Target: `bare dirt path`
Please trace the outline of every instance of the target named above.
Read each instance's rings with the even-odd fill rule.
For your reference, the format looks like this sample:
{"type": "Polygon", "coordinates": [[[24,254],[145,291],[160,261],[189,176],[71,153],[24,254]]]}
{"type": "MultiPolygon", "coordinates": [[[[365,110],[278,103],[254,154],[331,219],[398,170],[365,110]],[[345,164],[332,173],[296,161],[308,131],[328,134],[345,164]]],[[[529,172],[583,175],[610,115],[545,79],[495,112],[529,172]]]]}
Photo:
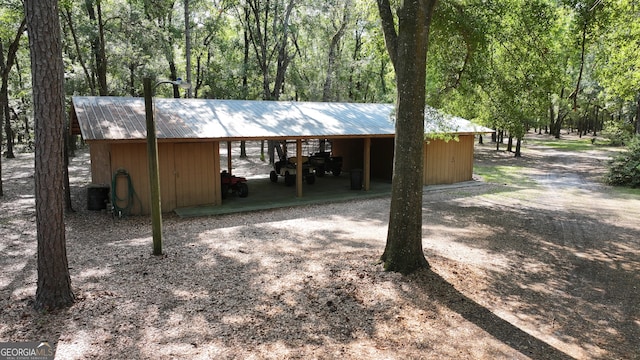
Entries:
{"type": "Polygon", "coordinates": [[[521,181],[505,185],[479,182],[477,186],[424,192],[423,244],[432,268],[407,277],[384,272],[376,262],[384,247],[389,199],[378,199],[185,220],[166,213],[164,221],[165,257],[152,257],[150,220],[138,217],[115,220],[105,213],[86,211],[86,186],[89,181],[87,153],[79,153],[71,165],[74,205],[79,212],[67,215],[67,242],[73,287],[79,301],[70,309],[41,314],[30,309],[35,290],[35,216],[33,196],[32,157],[22,153],[17,160],[2,160],[5,195],[0,202],[0,341],[49,341],[56,346],[58,359],[461,359],[640,359],[640,311],[638,303],[640,278],[640,196],[620,193],[598,183],[608,153],[599,148],[576,154],[533,145],[525,148],[521,160],[487,145],[477,147],[477,164],[496,166],[517,174],[521,181]]]}

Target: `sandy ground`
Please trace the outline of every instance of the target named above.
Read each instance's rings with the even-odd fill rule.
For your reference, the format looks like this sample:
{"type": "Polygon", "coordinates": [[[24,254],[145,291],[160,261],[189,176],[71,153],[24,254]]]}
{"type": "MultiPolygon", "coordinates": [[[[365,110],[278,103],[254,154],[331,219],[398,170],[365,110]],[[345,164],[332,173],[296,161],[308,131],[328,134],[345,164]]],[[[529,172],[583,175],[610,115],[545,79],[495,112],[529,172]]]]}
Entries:
{"type": "MultiPolygon", "coordinates": [[[[423,246],[432,268],[409,276],[384,272],[377,260],[385,246],[389,198],[182,220],[171,213],[164,216],[164,256],[153,257],[150,220],[145,217],[114,219],[105,212],[86,211],[86,186],[90,181],[86,150],[74,158],[71,168],[74,205],[78,212],[66,216],[68,257],[76,304],[69,309],[37,314],[31,307],[36,288],[36,246],[32,154],[19,154],[18,159],[2,159],[5,195],[0,202],[0,342],[47,340],[56,346],[56,359],[580,359],[640,359],[640,281],[640,196],[620,193],[599,183],[609,151],[601,148],[571,154],[539,146],[526,146],[521,160],[488,144],[477,146],[477,164],[504,170],[505,178],[516,173],[525,180],[506,184],[481,183],[472,187],[426,192],[423,198],[423,246]]],[[[257,163],[250,157],[245,166],[257,163]]]]}

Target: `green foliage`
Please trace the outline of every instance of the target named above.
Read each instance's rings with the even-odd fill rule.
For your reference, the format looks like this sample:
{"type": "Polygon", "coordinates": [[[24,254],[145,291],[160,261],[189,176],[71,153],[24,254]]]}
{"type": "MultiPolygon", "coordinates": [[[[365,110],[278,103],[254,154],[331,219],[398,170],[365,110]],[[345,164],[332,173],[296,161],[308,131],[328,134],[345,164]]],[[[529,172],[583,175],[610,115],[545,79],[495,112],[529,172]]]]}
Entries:
{"type": "Polygon", "coordinates": [[[626,198],[634,198],[640,199],[640,187],[638,188],[621,187],[617,187],[615,188],[614,189],[614,193],[618,196],[623,196],[626,198]]]}
{"type": "Polygon", "coordinates": [[[602,35],[602,39],[595,53],[598,58],[598,66],[594,69],[597,77],[604,86],[609,97],[618,97],[627,101],[634,101],[640,90],[640,57],[637,56],[638,46],[640,39],[640,24],[638,20],[638,6],[637,1],[629,0],[608,2],[604,8],[608,10],[605,14],[607,23],[602,35]]]}
{"type": "MultiPolygon", "coordinates": [[[[586,120],[599,128],[604,118],[621,117],[628,123],[640,89],[640,57],[636,56],[640,35],[636,0],[623,0],[610,2],[573,0],[502,0],[496,1],[452,0],[439,2],[434,15],[427,58],[426,104],[450,114],[473,120],[492,128],[503,129],[516,138],[532,127],[542,128],[550,125],[550,118],[564,119],[564,127],[584,128],[586,120]],[[575,102],[570,96],[575,90],[581,62],[582,29],[587,29],[585,64],[575,102]]],[[[108,93],[115,96],[141,96],[143,76],[165,79],[173,75],[186,77],[184,26],[190,23],[193,92],[196,97],[263,99],[265,77],[259,63],[259,44],[250,44],[245,57],[245,33],[250,29],[267,31],[266,45],[274,45],[287,31],[287,52],[291,58],[280,90],[282,100],[319,101],[323,99],[331,40],[346,18],[344,33],[336,47],[328,99],[332,101],[395,103],[395,74],[387,53],[375,1],[296,0],[288,25],[275,20],[290,1],[264,1],[190,0],[191,19],[184,20],[184,1],[164,0],[100,0],[106,53],[108,93]],[[262,7],[271,6],[268,17],[245,17],[249,3],[262,7]]],[[[97,94],[97,73],[94,41],[99,33],[98,23],[89,19],[87,3],[97,11],[97,1],[60,0],[67,96],[97,94]]],[[[29,114],[30,73],[27,35],[23,36],[15,65],[8,82],[11,108],[29,114]]],[[[0,38],[5,52],[23,15],[21,0],[4,0],[0,10],[0,38]]],[[[279,54],[273,46],[266,46],[269,69],[266,75],[272,91],[279,54]]],[[[612,140],[625,139],[627,125],[607,124],[607,131],[612,140]]],[[[158,88],[158,96],[172,96],[171,87],[158,88]]],[[[394,9],[401,2],[392,1],[394,9]]]]}
{"type": "Polygon", "coordinates": [[[623,153],[617,156],[609,162],[609,169],[605,179],[608,184],[618,186],[626,186],[634,188],[640,187],[640,137],[636,136],[629,144],[628,149],[623,153]]]}
{"type": "Polygon", "coordinates": [[[633,138],[635,130],[633,124],[623,120],[609,120],[604,122],[604,128],[601,134],[606,137],[610,140],[611,145],[615,146],[619,146],[624,145],[630,141],[633,138]]]}

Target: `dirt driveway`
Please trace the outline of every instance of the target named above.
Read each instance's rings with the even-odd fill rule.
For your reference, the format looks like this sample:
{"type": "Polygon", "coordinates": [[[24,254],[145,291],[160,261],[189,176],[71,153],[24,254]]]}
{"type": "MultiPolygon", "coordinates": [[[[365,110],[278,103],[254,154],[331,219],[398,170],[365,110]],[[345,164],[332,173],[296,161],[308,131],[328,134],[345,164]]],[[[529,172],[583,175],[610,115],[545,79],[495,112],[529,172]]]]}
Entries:
{"type": "Polygon", "coordinates": [[[67,243],[73,288],[78,300],[70,309],[43,314],[30,310],[35,291],[36,273],[32,156],[21,154],[17,160],[3,160],[4,195],[0,208],[0,341],[49,341],[56,346],[58,359],[572,359],[640,359],[640,196],[615,191],[598,183],[608,152],[601,149],[565,153],[542,146],[527,146],[519,160],[489,144],[477,147],[477,163],[503,171],[505,184],[479,182],[476,186],[424,192],[423,246],[432,268],[407,277],[383,271],[377,261],[385,242],[389,200],[385,198],[184,220],[168,213],[164,217],[165,256],[151,256],[150,219],[137,217],[115,220],[105,213],[86,211],[86,186],[89,181],[87,153],[78,154],[71,167],[74,203],[78,212],[67,215],[67,243]]]}

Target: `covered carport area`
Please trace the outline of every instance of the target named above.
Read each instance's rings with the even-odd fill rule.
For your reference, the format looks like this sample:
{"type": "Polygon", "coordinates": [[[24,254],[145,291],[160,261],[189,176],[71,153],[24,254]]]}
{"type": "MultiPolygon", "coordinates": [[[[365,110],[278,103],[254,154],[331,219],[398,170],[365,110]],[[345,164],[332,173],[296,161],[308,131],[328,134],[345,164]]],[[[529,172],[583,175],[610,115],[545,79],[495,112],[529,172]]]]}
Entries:
{"type": "MultiPolygon", "coordinates": [[[[375,137],[393,138],[395,129],[390,115],[394,106],[390,104],[363,104],[184,99],[160,99],[155,99],[155,114],[158,144],[162,207],[163,212],[194,206],[222,206],[222,201],[220,151],[221,147],[229,147],[231,141],[295,141],[295,162],[298,169],[302,168],[304,160],[303,142],[313,139],[325,139],[342,144],[340,148],[347,164],[358,164],[363,173],[363,189],[371,189],[370,166],[371,139],[375,137]],[[348,145],[352,141],[363,145],[356,146],[348,145]]],[[[143,99],[138,98],[100,97],[74,97],[71,118],[78,122],[84,140],[91,146],[92,182],[96,184],[111,184],[111,192],[118,192],[120,188],[113,175],[121,169],[125,169],[131,182],[135,184],[139,206],[134,206],[131,214],[147,214],[149,210],[149,179],[147,165],[145,116],[143,99]]],[[[301,198],[305,196],[302,176],[296,176],[295,197],[301,198]]],[[[229,173],[233,168],[233,159],[228,157],[226,166],[229,173]]]]}
{"type": "MultiPolygon", "coordinates": [[[[391,181],[391,175],[393,155],[393,136],[380,138],[362,137],[303,138],[264,140],[265,148],[269,149],[270,143],[276,143],[285,153],[284,158],[289,158],[297,170],[305,166],[305,162],[320,151],[331,154],[335,158],[340,158],[340,169],[348,174],[355,170],[361,174],[361,189],[367,191],[371,188],[371,176],[391,181]],[[372,154],[377,154],[376,161],[372,162],[372,154]],[[384,144],[379,140],[385,140],[384,144]],[[294,156],[287,156],[293,153],[294,156]]],[[[226,172],[231,173],[235,172],[234,163],[240,155],[226,156],[226,172]]],[[[296,177],[295,187],[297,197],[303,197],[304,177],[296,177]]],[[[239,141],[250,142],[252,140],[236,140],[232,141],[226,141],[226,153],[231,155],[233,146],[239,147],[239,141]]],[[[323,177],[324,171],[312,162],[317,177],[323,177]]],[[[279,160],[277,152],[274,156],[275,161],[279,160]]],[[[328,177],[331,173],[330,168],[325,171],[329,172],[328,177]]],[[[269,174],[268,170],[265,175],[269,174]]]]}
{"type": "MultiPolygon", "coordinates": [[[[240,197],[236,194],[231,194],[224,198],[221,205],[202,205],[176,208],[175,213],[182,217],[215,215],[233,213],[240,213],[277,208],[286,208],[302,206],[313,204],[332,203],[361,199],[389,196],[391,189],[391,182],[379,179],[372,179],[369,190],[365,191],[352,190],[350,185],[350,174],[345,172],[338,176],[328,175],[316,181],[313,185],[303,184],[304,189],[303,196],[297,196],[297,190],[295,186],[285,186],[282,180],[274,184],[267,175],[248,177],[249,196],[245,198],[240,197]]],[[[240,164],[250,160],[238,159],[234,161],[234,167],[238,166],[236,172],[239,177],[245,175],[240,164]]]]}

